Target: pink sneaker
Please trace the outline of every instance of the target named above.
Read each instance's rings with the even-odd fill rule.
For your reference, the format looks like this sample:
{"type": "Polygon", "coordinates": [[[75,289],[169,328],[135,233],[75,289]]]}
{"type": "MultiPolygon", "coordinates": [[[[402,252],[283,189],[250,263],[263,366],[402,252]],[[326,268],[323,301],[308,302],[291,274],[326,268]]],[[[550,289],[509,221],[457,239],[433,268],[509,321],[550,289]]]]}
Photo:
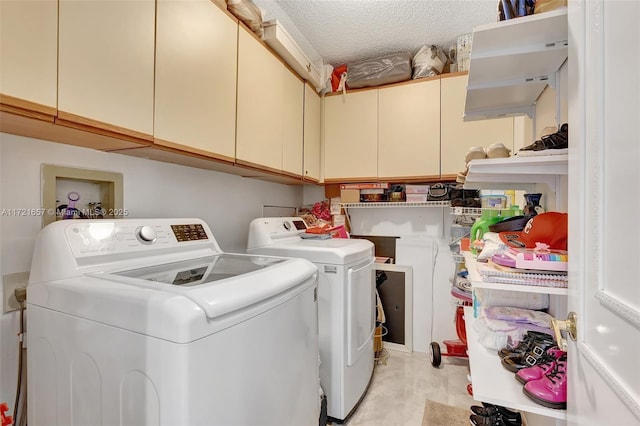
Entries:
{"type": "Polygon", "coordinates": [[[538,360],[539,364],[526,368],[520,370],[516,373],[515,377],[518,382],[525,384],[530,381],[541,379],[555,367],[556,361],[562,357],[566,360],[566,352],[556,347],[554,347],[547,350],[547,352],[538,360]]]}
{"type": "Polygon", "coordinates": [[[523,392],[530,398],[537,403],[546,407],[557,409],[566,409],[567,393],[566,364],[566,355],[563,355],[555,364],[555,366],[541,379],[529,381],[523,388],[523,392]]]}

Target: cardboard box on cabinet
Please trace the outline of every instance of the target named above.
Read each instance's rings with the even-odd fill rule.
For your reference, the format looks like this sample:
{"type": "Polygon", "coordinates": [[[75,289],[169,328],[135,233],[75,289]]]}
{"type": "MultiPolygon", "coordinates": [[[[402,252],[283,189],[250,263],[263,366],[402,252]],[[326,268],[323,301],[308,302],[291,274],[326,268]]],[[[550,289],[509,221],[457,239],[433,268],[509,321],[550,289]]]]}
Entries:
{"type": "Polygon", "coordinates": [[[360,190],[358,189],[341,189],[340,192],[340,198],[342,203],[359,203],[360,201],[360,190]]]}

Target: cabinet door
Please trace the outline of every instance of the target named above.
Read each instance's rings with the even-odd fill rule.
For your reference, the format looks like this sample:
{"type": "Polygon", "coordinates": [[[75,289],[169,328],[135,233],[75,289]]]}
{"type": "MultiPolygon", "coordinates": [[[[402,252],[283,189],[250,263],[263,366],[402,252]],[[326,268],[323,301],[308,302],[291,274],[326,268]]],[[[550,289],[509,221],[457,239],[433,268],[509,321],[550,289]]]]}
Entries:
{"type": "Polygon", "coordinates": [[[283,112],[282,96],[284,92],[283,64],[245,29],[240,26],[238,44],[238,87],[236,157],[239,163],[263,167],[273,170],[280,171],[282,166],[282,142],[283,132],[281,119],[283,112]]]}
{"type": "Polygon", "coordinates": [[[282,145],[282,170],[284,173],[300,177],[303,171],[303,144],[304,126],[303,122],[304,114],[304,83],[292,72],[287,68],[283,66],[282,74],[283,82],[283,105],[281,121],[283,130],[282,145]]]}
{"type": "Polygon", "coordinates": [[[405,85],[379,89],[378,124],[378,178],[384,180],[403,179],[438,178],[440,174],[440,79],[436,78],[421,82],[405,85]]]}
{"type": "Polygon", "coordinates": [[[60,119],[104,129],[114,132],[150,140],[153,132],[155,0],[87,1],[59,0],[59,51],[58,106],[60,119]]]}
{"type": "Polygon", "coordinates": [[[309,84],[305,84],[304,111],[304,178],[318,183],[320,179],[320,152],[321,130],[321,98],[309,84]]]}
{"type": "Polygon", "coordinates": [[[325,120],[324,127],[325,165],[324,170],[325,182],[355,181],[377,180],[377,127],[378,89],[339,95],[325,97],[325,120]]]}
{"type": "Polygon", "coordinates": [[[441,83],[441,176],[454,177],[465,168],[465,156],[469,148],[475,146],[484,146],[485,148],[494,143],[502,143],[508,148],[513,150],[513,118],[492,119],[468,122],[463,122],[463,116],[466,94],[467,74],[443,77],[441,83]]]}
{"type": "Polygon", "coordinates": [[[0,2],[0,103],[47,114],[51,116],[55,115],[57,103],[57,41],[58,19],[57,2],[48,0],[40,1],[4,1],[0,2]]]}
{"type": "Polygon", "coordinates": [[[208,0],[157,0],[156,67],[154,133],[154,140],[157,144],[174,147],[224,160],[235,161],[235,125],[237,54],[237,21],[229,17],[215,4],[208,0]]]}

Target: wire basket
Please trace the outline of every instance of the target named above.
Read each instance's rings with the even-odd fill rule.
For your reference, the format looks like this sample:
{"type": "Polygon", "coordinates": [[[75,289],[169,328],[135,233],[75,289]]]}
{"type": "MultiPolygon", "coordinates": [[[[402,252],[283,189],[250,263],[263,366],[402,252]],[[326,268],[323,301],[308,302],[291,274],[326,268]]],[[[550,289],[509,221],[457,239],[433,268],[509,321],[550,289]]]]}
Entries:
{"type": "Polygon", "coordinates": [[[376,328],[374,334],[374,361],[376,365],[382,364],[386,365],[389,354],[387,350],[383,346],[383,342],[382,337],[388,334],[388,329],[380,323],[376,328]]]}

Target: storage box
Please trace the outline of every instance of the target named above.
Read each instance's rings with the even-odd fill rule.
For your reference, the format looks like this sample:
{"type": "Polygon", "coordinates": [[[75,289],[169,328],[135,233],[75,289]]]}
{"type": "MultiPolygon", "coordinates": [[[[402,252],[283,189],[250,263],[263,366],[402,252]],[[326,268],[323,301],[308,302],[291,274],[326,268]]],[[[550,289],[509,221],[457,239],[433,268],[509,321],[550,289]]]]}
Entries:
{"type": "Polygon", "coordinates": [[[264,31],[263,40],[292,68],[304,79],[309,81],[317,90],[321,89],[324,85],[321,71],[297,43],[277,20],[271,20],[264,23],[264,31]]]}
{"type": "Polygon", "coordinates": [[[461,58],[469,58],[472,48],[472,40],[473,36],[472,33],[462,35],[457,38],[457,50],[458,64],[461,58]]]}
{"type": "Polygon", "coordinates": [[[406,196],[406,202],[409,203],[414,203],[427,202],[427,194],[413,194],[407,193],[406,196]]]}
{"type": "Polygon", "coordinates": [[[405,193],[408,194],[427,194],[429,190],[429,185],[425,185],[407,184],[405,187],[405,193]]]}
{"type": "Polygon", "coordinates": [[[341,189],[340,194],[341,203],[359,203],[360,201],[360,190],[356,189],[341,189]]]}
{"type": "Polygon", "coordinates": [[[458,63],[458,72],[467,71],[469,71],[470,63],[470,58],[460,58],[459,56],[458,63]]]}

